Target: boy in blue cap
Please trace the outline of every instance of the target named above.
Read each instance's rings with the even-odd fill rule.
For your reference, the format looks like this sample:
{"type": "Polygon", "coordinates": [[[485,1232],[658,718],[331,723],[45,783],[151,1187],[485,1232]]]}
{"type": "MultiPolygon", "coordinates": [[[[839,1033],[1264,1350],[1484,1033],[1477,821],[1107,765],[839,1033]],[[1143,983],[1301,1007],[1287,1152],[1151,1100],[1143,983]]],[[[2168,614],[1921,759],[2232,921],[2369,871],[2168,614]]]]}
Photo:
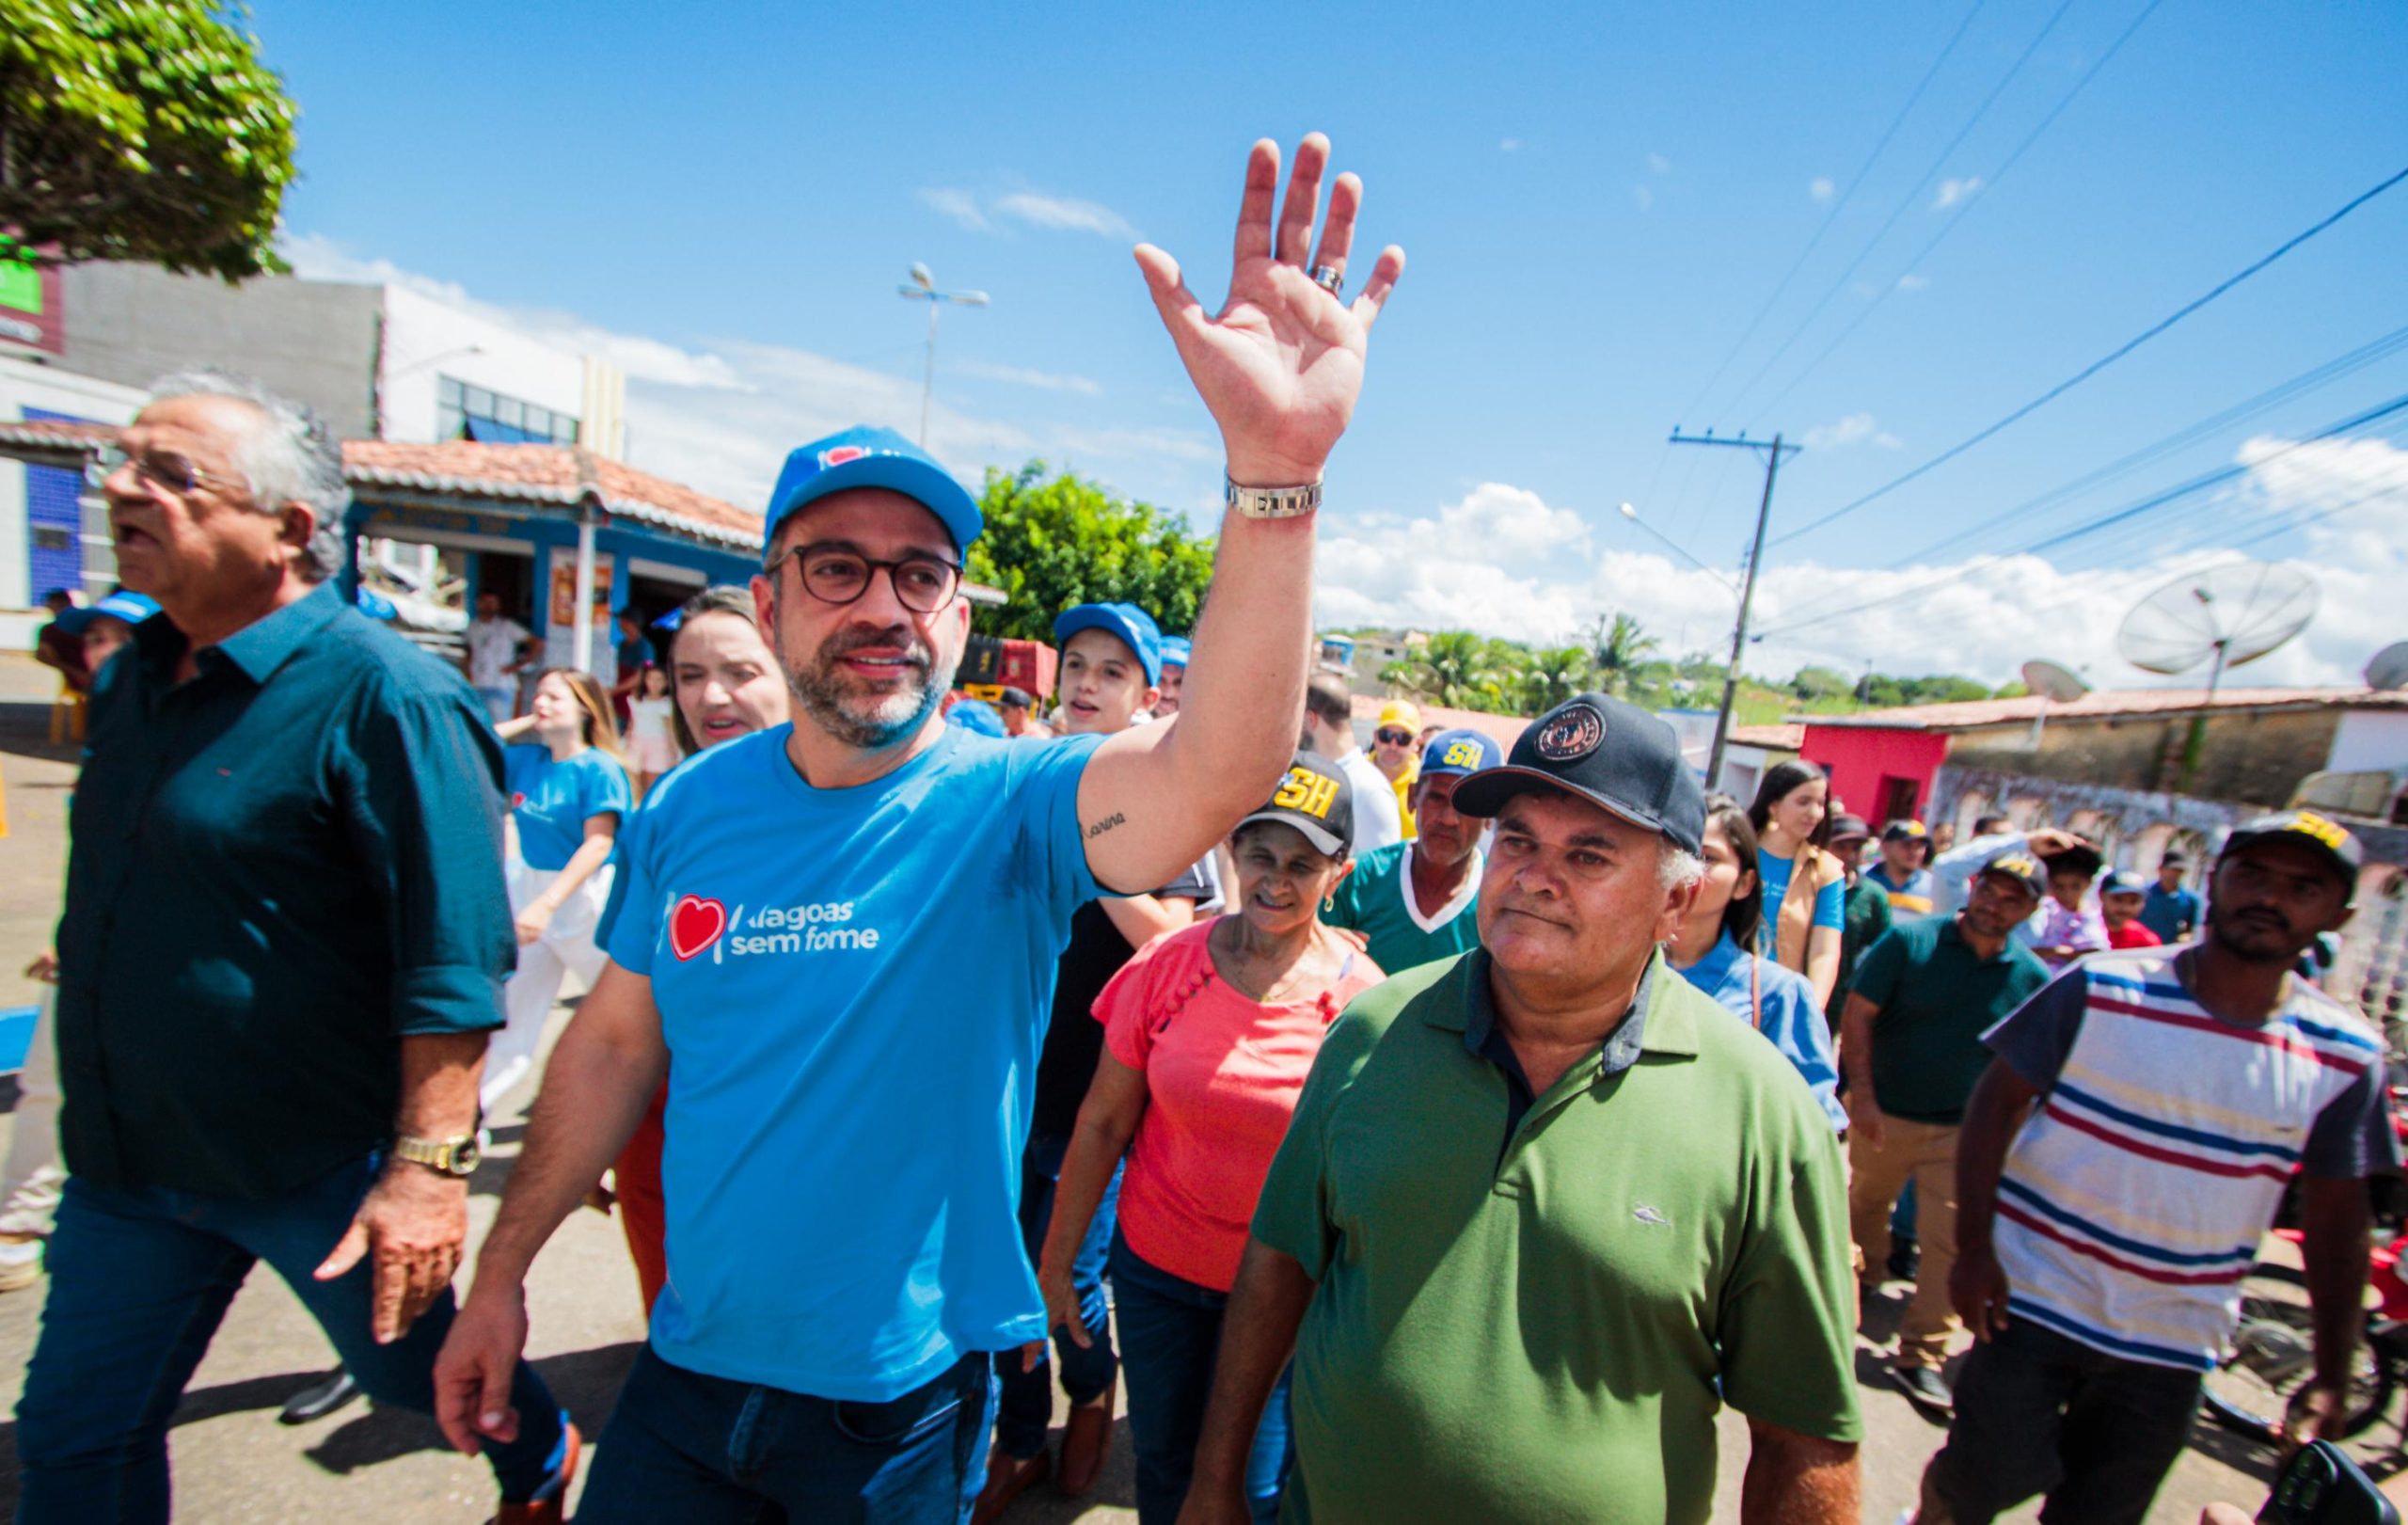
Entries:
{"type": "Polygon", "coordinates": [[[1152,708],[1155,719],[1166,718],[1178,711],[1185,671],[1191,657],[1191,643],[1186,636],[1164,635],[1161,640],[1162,670],[1158,687],[1158,697],[1152,708]]]}
{"type": "MultiPolygon", "coordinates": [[[[1041,1250],[1064,1159],[1102,1049],[1103,1026],[1091,1013],[1095,1000],[1139,946],[1193,923],[1196,907],[1212,898],[1206,877],[1193,866],[1149,895],[1099,898],[1079,906],[1069,919],[1069,938],[1057,961],[1051,1017],[1038,1064],[1031,1130],[1022,1156],[1019,1222],[1032,1264],[1041,1250]]],[[[1026,1358],[1002,1361],[999,1418],[987,1481],[973,1516],[974,1525],[993,1519],[1012,1499],[1051,1473],[1059,1491],[1076,1497],[1091,1489],[1108,1451],[1117,1375],[1102,1276],[1116,1224],[1118,1176],[1115,1172],[1071,1269],[1087,1338],[1076,1341],[1066,1327],[1053,1331],[1061,1385],[1071,1406],[1057,1468],[1047,1448],[1052,1365],[1038,1342],[1026,1358]]],[[[1065,736],[1113,735],[1132,727],[1156,698],[1162,668],[1160,630],[1150,615],[1131,603],[1088,603],[1061,612],[1053,627],[1061,651],[1058,694],[1065,736]]]]}
{"type": "Polygon", "coordinates": [[[1258,143],[1248,165],[1228,304],[1209,315],[1160,249],[1136,251],[1158,310],[1225,441],[1229,485],[1196,684],[1175,722],[1041,744],[980,737],[944,724],[938,709],[969,639],[961,557],[982,526],[976,501],[935,461],[892,430],[857,429],[798,449],[769,499],[754,609],[797,699],[794,722],[698,754],[655,786],[624,842],[608,966],[555,1048],[522,1152],[438,1369],[438,1417],[455,1447],[515,1431],[506,1382],[528,1329],[523,1285],[533,1255],[620,1152],[666,1075],[663,1188],[669,1276],[580,1503],[583,1525],[759,1517],[895,1525],[966,1514],[982,1476],[996,1360],[1047,1333],[1016,1216],[1033,1072],[1066,929],[1080,903],[1163,883],[1257,807],[1291,758],[1310,627],[1312,526],[1323,470],[1360,392],[1367,329],[1402,269],[1400,251],[1384,251],[1353,306],[1339,299],[1361,193],[1352,176],[1333,186],[1322,247],[1309,244],[1328,145],[1307,138],[1276,228],[1278,150],[1258,143]]]}
{"type": "Polygon", "coordinates": [[[1415,838],[1369,852],[1335,893],[1334,905],[1323,918],[1330,925],[1363,932],[1370,960],[1391,974],[1465,952],[1479,943],[1475,911],[1484,861],[1479,845],[1484,823],[1455,813],[1451,798],[1464,777],[1504,761],[1498,743],[1477,730],[1462,729],[1439,733],[1422,751],[1419,773],[1408,799],[1420,831],[1415,838]]]}

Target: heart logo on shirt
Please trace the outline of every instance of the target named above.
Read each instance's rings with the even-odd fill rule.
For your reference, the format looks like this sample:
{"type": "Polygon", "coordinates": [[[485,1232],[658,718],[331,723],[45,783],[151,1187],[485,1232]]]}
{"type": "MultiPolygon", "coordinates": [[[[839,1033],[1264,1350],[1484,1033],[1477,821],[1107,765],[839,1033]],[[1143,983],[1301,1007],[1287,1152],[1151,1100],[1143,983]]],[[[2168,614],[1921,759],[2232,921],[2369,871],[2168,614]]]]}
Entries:
{"type": "Polygon", "coordinates": [[[522,792],[514,792],[510,798],[510,807],[514,810],[523,808],[526,802],[527,796],[522,792]]]}
{"type": "Polygon", "coordinates": [[[687,895],[678,901],[671,915],[669,932],[672,950],[680,961],[688,961],[708,948],[720,939],[728,924],[725,905],[718,899],[687,895]]]}

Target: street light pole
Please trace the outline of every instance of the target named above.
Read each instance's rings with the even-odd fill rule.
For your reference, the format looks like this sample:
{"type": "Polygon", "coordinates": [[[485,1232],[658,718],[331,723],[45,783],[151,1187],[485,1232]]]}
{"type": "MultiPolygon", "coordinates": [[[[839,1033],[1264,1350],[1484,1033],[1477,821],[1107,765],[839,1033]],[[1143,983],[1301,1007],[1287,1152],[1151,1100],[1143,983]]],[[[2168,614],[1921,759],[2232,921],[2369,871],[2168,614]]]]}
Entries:
{"type": "Polygon", "coordinates": [[[1751,549],[1741,587],[1731,655],[1704,778],[1709,788],[1716,785],[1726,751],[1755,588],[1766,537],[1775,481],[1783,453],[1796,453],[1803,447],[1786,444],[1778,433],[1769,442],[1735,438],[1686,436],[1676,429],[1670,438],[1672,444],[1738,447],[1765,453],[1766,476],[1751,549]]]}
{"type": "Polygon", "coordinates": [[[990,297],[983,291],[946,292],[936,289],[931,273],[926,263],[915,262],[910,267],[911,283],[898,286],[898,294],[909,300],[925,301],[929,305],[919,442],[924,451],[927,447],[932,399],[934,366],[940,306],[947,302],[974,307],[990,306],[990,297]]]}

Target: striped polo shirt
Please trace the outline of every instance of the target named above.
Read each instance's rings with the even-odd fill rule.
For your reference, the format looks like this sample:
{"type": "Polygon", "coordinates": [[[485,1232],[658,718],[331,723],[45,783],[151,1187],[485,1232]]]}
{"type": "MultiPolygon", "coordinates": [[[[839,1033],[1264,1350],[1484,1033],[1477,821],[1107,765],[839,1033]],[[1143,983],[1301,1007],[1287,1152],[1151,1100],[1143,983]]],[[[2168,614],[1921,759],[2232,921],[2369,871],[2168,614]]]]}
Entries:
{"type": "Polygon", "coordinates": [[[2177,948],[2142,948],[2093,955],[2071,968],[1989,1032],[1985,1040],[2045,1098],[2013,1140],[1997,1193],[1994,1248],[2010,1286],[2010,1312],[2109,1354],[2155,1364],[2207,1371],[2218,1360],[2238,1312],[2240,1287],[2293,1172],[2343,1180],[2399,1166],[2385,1104],[2382,1041],[2366,1022],[2296,978],[2279,1009],[2256,1025],[2218,1019],[2189,994],[2176,970],[2177,948]]]}

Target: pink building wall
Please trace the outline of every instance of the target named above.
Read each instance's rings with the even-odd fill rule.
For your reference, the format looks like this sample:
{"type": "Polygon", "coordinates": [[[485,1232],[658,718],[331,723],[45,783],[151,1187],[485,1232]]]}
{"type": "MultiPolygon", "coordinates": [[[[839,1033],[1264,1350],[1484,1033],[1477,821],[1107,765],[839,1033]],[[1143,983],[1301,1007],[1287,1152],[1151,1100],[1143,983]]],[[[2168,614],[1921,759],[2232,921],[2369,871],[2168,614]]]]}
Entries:
{"type": "Polygon", "coordinates": [[[1884,806],[1893,790],[1903,799],[1905,784],[1912,785],[1912,804],[1905,813],[1921,819],[1930,804],[1933,782],[1948,750],[1948,736],[1930,732],[1814,724],[1806,721],[1801,756],[1824,768],[1830,777],[1832,796],[1849,812],[1860,815],[1877,832],[1887,819],[1903,812],[1884,806]]]}

